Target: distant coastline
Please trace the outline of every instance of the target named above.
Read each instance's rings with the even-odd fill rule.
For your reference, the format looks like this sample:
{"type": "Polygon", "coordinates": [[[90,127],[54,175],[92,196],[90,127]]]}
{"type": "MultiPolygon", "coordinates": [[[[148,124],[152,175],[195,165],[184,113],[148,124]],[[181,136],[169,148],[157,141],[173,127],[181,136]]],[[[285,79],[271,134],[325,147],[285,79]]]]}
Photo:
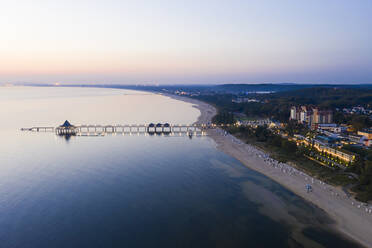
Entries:
{"type": "MultiPolygon", "coordinates": [[[[209,130],[208,135],[216,142],[216,148],[233,157],[249,168],[262,173],[303,198],[311,202],[328,213],[330,217],[336,221],[335,228],[343,233],[348,237],[358,242],[366,247],[372,246],[372,233],[371,229],[372,223],[372,216],[364,211],[363,204],[353,199],[349,199],[341,189],[330,185],[321,185],[316,179],[312,186],[314,190],[310,194],[305,191],[305,185],[313,179],[305,173],[300,177],[291,176],[279,170],[267,165],[263,157],[252,156],[252,150],[257,149],[248,144],[240,142],[235,142],[236,138],[230,135],[224,136],[217,130],[209,130]]],[[[212,118],[216,113],[216,109],[212,106],[204,102],[189,98],[170,94],[161,94],[170,97],[174,99],[194,104],[201,113],[196,123],[205,123],[210,122],[212,118]]]]}

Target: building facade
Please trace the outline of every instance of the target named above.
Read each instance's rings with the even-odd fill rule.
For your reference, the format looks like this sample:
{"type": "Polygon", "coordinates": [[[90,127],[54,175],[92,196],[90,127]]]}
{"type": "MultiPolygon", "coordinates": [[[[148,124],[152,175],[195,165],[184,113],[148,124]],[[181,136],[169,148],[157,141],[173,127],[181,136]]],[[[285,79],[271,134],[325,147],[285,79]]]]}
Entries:
{"type": "Polygon", "coordinates": [[[295,120],[299,122],[299,123],[306,124],[310,126],[312,126],[320,124],[328,124],[333,122],[333,114],[331,110],[327,110],[321,109],[317,107],[311,106],[302,106],[298,107],[296,106],[292,106],[290,110],[290,120],[295,120]]]}
{"type": "Polygon", "coordinates": [[[372,140],[372,129],[364,129],[362,130],[357,132],[357,134],[365,137],[369,140],[372,140]]]}

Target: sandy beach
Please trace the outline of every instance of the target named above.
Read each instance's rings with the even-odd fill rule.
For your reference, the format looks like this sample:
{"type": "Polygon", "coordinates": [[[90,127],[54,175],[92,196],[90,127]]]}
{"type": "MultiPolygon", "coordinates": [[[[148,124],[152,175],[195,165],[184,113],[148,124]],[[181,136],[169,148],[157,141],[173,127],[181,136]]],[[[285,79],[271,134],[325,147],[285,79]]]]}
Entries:
{"type": "MultiPolygon", "coordinates": [[[[263,174],[275,181],[306,200],[325,210],[335,222],[335,228],[350,238],[367,247],[372,247],[372,206],[368,206],[353,199],[348,197],[342,190],[313,178],[306,174],[287,164],[278,162],[271,158],[264,152],[251,145],[245,143],[219,129],[210,129],[208,134],[215,142],[218,149],[242,162],[247,167],[263,174]],[[312,192],[307,192],[305,187],[309,183],[312,187],[312,192]]],[[[199,109],[201,113],[196,123],[208,123],[216,113],[216,109],[210,105],[190,98],[171,95],[165,95],[176,99],[195,104],[195,107],[199,109]]]]}

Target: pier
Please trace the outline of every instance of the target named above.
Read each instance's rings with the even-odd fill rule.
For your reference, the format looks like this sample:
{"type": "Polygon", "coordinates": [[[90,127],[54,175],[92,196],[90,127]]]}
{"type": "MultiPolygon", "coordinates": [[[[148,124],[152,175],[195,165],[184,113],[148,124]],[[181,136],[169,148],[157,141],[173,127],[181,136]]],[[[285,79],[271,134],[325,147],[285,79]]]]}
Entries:
{"type": "Polygon", "coordinates": [[[164,123],[136,124],[131,125],[127,124],[105,125],[73,125],[66,120],[63,124],[57,127],[40,127],[22,128],[21,131],[40,132],[53,132],[58,135],[65,135],[88,136],[102,136],[108,134],[131,134],[168,135],[180,135],[184,134],[189,135],[206,135],[206,130],[211,128],[215,128],[217,125],[209,124],[174,124],[164,123]]]}

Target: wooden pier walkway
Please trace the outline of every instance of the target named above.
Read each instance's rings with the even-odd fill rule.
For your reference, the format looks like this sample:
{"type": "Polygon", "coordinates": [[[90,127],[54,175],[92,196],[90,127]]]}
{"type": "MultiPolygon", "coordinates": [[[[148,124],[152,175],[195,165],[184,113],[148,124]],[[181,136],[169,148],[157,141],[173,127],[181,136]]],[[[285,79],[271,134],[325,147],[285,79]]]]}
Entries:
{"type": "Polygon", "coordinates": [[[128,125],[127,124],[121,125],[120,124],[116,125],[71,125],[67,120],[63,125],[56,127],[40,127],[22,128],[21,131],[42,132],[53,132],[59,135],[66,135],[89,136],[102,136],[108,134],[142,134],[173,135],[181,134],[194,135],[206,135],[206,130],[211,128],[215,128],[217,125],[209,124],[176,124],[160,123],[156,124],[152,123],[148,124],[128,125]]]}

